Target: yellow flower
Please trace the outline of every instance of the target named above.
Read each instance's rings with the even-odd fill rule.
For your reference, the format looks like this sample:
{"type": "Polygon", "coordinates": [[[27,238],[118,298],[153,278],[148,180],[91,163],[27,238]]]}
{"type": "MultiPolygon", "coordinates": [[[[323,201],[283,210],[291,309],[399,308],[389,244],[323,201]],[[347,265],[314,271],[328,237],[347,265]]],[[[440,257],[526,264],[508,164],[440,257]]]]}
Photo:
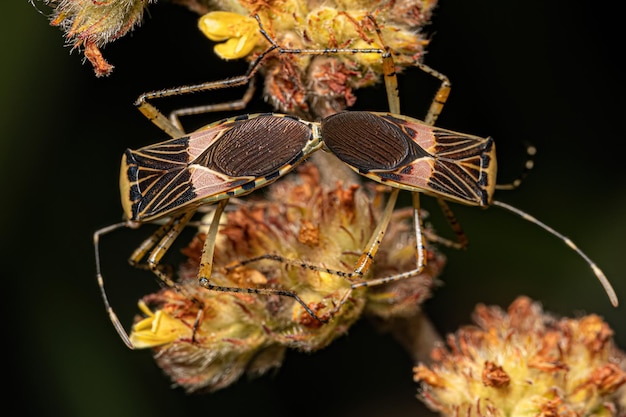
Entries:
{"type": "Polygon", "coordinates": [[[221,42],[214,47],[215,53],[221,58],[226,60],[242,58],[250,54],[255,47],[262,42],[262,37],[260,33],[257,21],[253,18],[240,15],[236,13],[217,11],[208,13],[200,18],[198,24],[201,31],[210,39],[217,42],[221,42]]]}
{"type": "Polygon", "coordinates": [[[173,342],[177,339],[185,337],[190,338],[192,334],[191,328],[182,325],[181,321],[175,319],[164,310],[160,310],[155,313],[150,310],[143,300],[138,303],[139,309],[147,316],[135,324],[130,339],[136,349],[149,348],[173,342]]]}

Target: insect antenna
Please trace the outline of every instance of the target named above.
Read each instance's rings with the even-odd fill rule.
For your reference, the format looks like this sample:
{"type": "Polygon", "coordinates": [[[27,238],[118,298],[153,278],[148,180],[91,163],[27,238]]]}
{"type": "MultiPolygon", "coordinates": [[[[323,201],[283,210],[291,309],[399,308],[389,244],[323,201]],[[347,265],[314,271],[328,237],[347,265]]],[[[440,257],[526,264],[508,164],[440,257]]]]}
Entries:
{"type": "Polygon", "coordinates": [[[576,252],[590,267],[603,287],[611,303],[614,307],[618,307],[619,303],[616,293],[611,284],[601,269],[569,238],[527,213],[510,205],[494,199],[491,204],[515,214],[525,220],[535,224],[564,242],[567,246],[576,252]]]}
{"type": "MultiPolygon", "coordinates": [[[[515,207],[500,201],[493,200],[491,204],[515,214],[525,220],[535,224],[546,231],[564,242],[568,247],[576,252],[590,267],[605,291],[612,305],[616,308],[619,304],[617,295],[609,280],[600,268],[569,238],[527,213],[515,207]]],[[[522,171],[518,177],[510,183],[506,184],[496,184],[496,190],[513,190],[519,187],[523,181],[534,167],[534,157],[537,151],[535,147],[529,144],[526,147],[527,158],[522,171]]]]}
{"type": "Polygon", "coordinates": [[[503,184],[496,184],[495,189],[498,190],[513,190],[518,188],[534,167],[534,158],[537,152],[536,147],[528,143],[525,149],[526,153],[526,160],[520,173],[517,178],[509,183],[503,184]]]}

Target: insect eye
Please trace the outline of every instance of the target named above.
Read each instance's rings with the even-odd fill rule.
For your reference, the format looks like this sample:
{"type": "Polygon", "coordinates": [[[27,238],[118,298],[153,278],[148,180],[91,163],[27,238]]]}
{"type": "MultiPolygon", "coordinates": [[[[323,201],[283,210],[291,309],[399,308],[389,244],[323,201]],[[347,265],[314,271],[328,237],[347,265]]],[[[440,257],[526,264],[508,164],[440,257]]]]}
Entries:
{"type": "Polygon", "coordinates": [[[307,124],[292,118],[267,115],[239,121],[226,131],[216,144],[210,148],[205,156],[209,161],[208,166],[218,171],[234,177],[250,176],[255,177],[261,177],[275,172],[291,162],[299,156],[311,136],[311,131],[307,124]]]}
{"type": "Polygon", "coordinates": [[[368,172],[374,170],[393,170],[402,164],[406,159],[411,149],[410,140],[402,129],[373,113],[352,111],[340,113],[330,116],[322,121],[321,129],[325,144],[336,156],[344,162],[356,168],[361,172],[368,172]]]}

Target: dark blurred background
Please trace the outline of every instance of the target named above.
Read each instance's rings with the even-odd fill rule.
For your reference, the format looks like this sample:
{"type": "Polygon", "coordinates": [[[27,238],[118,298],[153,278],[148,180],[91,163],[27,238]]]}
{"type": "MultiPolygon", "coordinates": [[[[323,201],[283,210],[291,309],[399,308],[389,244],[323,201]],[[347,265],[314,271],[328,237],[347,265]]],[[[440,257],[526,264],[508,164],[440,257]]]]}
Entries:
{"type": "MultiPolygon", "coordinates": [[[[429,415],[416,399],[409,358],[389,335],[379,335],[367,321],[360,322],[344,337],[313,356],[290,351],[282,368],[276,373],[208,395],[190,396],[169,387],[169,381],[155,365],[149,351],[130,351],[122,344],[107,319],[95,280],[92,231],[122,218],[118,190],[118,164],[125,147],[136,148],[165,138],[131,104],[143,91],[216,79],[241,73],[246,65],[215,61],[210,43],[196,29],[196,14],[166,3],[151,5],[142,28],[103,49],[106,57],[116,68],[110,77],[97,79],[80,54],[63,46],[62,32],[26,0],[7,3],[0,35],[3,58],[0,73],[1,124],[2,240],[4,343],[11,397],[21,415],[82,417],[131,416],[253,415],[258,416],[429,415]]],[[[442,279],[446,283],[425,306],[436,327],[445,334],[468,322],[476,302],[506,306],[520,293],[541,301],[547,311],[572,316],[595,312],[605,318],[616,333],[617,344],[626,349],[626,268],[626,172],[623,161],[625,106],[621,59],[624,38],[617,3],[595,8],[588,2],[466,1],[442,0],[428,29],[433,35],[425,62],[449,76],[453,84],[452,95],[438,123],[442,127],[495,138],[498,147],[500,183],[514,178],[521,168],[525,140],[537,146],[536,168],[518,191],[497,193],[496,198],[522,208],[573,239],[607,273],[624,305],[615,310],[586,264],[561,242],[536,227],[497,208],[482,210],[454,205],[455,212],[471,241],[467,252],[447,251],[449,261],[442,279]]],[[[149,274],[127,267],[126,258],[151,229],[135,231],[124,230],[103,239],[102,246],[109,293],[123,322],[128,325],[136,311],[136,299],[156,288],[149,274]]],[[[423,94],[415,77],[402,79],[404,113],[419,117],[431,90],[423,94]]],[[[364,92],[358,108],[382,107],[382,90],[364,92]]],[[[251,111],[269,108],[257,100],[251,111]]],[[[436,211],[436,204],[424,197],[426,207],[436,211]]]]}

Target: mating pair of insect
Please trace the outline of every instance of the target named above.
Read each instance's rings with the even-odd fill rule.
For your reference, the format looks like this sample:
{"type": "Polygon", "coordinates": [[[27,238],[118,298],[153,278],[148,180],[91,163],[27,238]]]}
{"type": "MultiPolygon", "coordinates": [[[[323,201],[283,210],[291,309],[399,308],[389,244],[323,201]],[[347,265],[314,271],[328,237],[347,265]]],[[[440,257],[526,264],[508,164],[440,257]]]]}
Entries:
{"type": "Polygon", "coordinates": [[[105,306],[116,330],[128,347],[134,347],[110,305],[104,287],[99,258],[99,240],[102,235],[122,227],[133,227],[167,218],[165,223],[136,249],[129,259],[132,264],[145,263],[167,286],[177,286],[161,267],[161,259],[201,206],[216,203],[215,211],[203,248],[198,276],[199,285],[209,290],[290,296],[311,316],[323,323],[332,318],[356,288],[382,284],[419,275],[426,265],[425,240],[419,210],[419,194],[425,194],[436,198],[456,235],[457,241],[439,240],[449,246],[463,248],[468,242],[446,201],[480,207],[499,206],[539,226],[563,241],[587,262],[603,286],[613,305],[617,306],[617,296],[602,271],[569,239],[523,211],[493,199],[494,190],[518,185],[496,186],[496,147],[492,138],[483,138],[439,128],[433,126],[450,92],[450,84],[444,75],[420,63],[415,63],[418,68],[440,80],[441,84],[424,121],[401,115],[394,64],[390,51],[383,49],[290,50],[279,47],[260,26],[260,31],[272,45],[254,61],[245,75],[225,80],[143,94],[136,103],[142,113],[174,139],[125,152],[122,158],[120,177],[121,198],[126,221],[100,229],[94,235],[97,275],[105,306]],[[215,244],[221,216],[230,198],[247,194],[280,179],[319,149],[330,152],[359,174],[392,188],[383,215],[352,271],[340,271],[285,258],[278,253],[240,261],[244,264],[266,259],[332,274],[348,279],[350,287],[330,315],[320,318],[296,292],[282,288],[239,288],[216,286],[210,282],[215,244]],[[168,118],[149,103],[150,99],[198,91],[253,84],[254,76],[263,60],[272,53],[285,54],[334,54],[377,53],[381,54],[390,113],[345,111],[313,123],[294,116],[271,113],[237,116],[213,123],[186,135],[178,121],[178,116],[241,106],[246,104],[202,107],[175,112],[168,118]],[[366,280],[361,279],[372,263],[391,218],[400,189],[412,192],[416,241],[416,269],[398,274],[366,280]]]}

